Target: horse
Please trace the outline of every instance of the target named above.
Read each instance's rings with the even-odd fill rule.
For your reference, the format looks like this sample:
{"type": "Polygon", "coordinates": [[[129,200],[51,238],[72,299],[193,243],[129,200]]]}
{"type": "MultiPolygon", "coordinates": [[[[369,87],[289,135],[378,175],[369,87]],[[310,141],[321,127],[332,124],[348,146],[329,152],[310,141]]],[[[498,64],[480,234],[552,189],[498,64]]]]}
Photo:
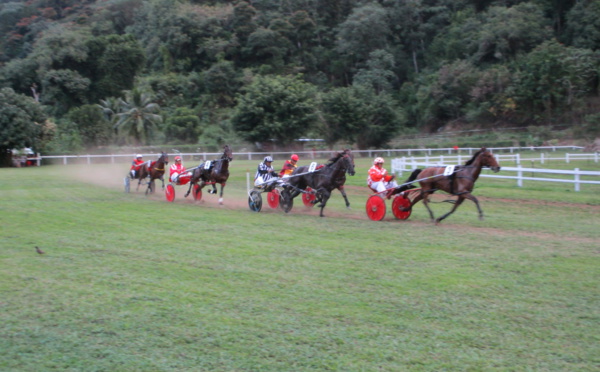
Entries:
{"type": "Polygon", "coordinates": [[[480,174],[482,167],[489,167],[496,173],[500,171],[500,167],[493,154],[484,147],[483,147],[475,153],[472,158],[463,165],[456,166],[452,175],[444,175],[444,171],[446,167],[442,166],[429,167],[422,170],[418,169],[414,170],[411,175],[404,183],[405,187],[412,188],[412,182],[419,177],[418,181],[421,187],[420,192],[412,201],[410,205],[406,210],[410,209],[418,202],[422,200],[430,215],[432,221],[434,221],[434,216],[429,206],[428,195],[440,190],[458,197],[454,204],[453,208],[447,213],[436,219],[434,223],[438,224],[450,215],[462,204],[466,198],[474,202],[479,212],[479,219],[483,221],[483,213],[476,197],[471,194],[475,183],[480,174]]]}
{"type": "MultiPolygon", "coordinates": [[[[334,188],[339,190],[343,197],[347,208],[350,208],[350,203],[347,197],[347,195],[344,188],[344,185],[346,181],[346,174],[348,170],[342,176],[334,180],[333,179],[334,187],[334,188]]],[[[346,149],[342,151],[347,154],[350,158],[352,162],[352,169],[354,169],[354,157],[350,149],[346,149]]]]}
{"type": "Polygon", "coordinates": [[[155,179],[160,179],[162,183],[162,189],[166,188],[165,187],[164,182],[164,175],[166,166],[169,162],[168,153],[162,152],[158,160],[153,162],[149,161],[142,164],[138,172],[139,178],[138,184],[136,190],[139,190],[140,185],[142,181],[148,177],[150,178],[146,192],[146,194],[155,192],[153,187],[155,179]]]}
{"type": "MultiPolygon", "coordinates": [[[[320,217],[324,217],[323,211],[331,195],[331,191],[336,188],[343,187],[346,171],[351,175],[355,175],[353,156],[349,150],[345,150],[337,153],[322,167],[310,173],[307,166],[297,167],[286,181],[283,193],[290,193],[282,198],[292,198],[293,199],[308,187],[316,191],[316,199],[313,203],[319,203],[320,211],[320,217]]],[[[346,197],[346,205],[349,205],[346,197]]]]}
{"type": "Polygon", "coordinates": [[[197,189],[201,190],[206,185],[212,185],[212,190],[208,190],[210,194],[216,194],[217,192],[216,183],[220,184],[221,186],[219,198],[219,204],[223,204],[223,191],[229,176],[229,169],[228,171],[229,162],[233,160],[232,151],[228,145],[225,144],[223,153],[220,159],[204,162],[194,169],[189,183],[190,185],[185,197],[189,195],[194,185],[199,184],[197,189]]]}

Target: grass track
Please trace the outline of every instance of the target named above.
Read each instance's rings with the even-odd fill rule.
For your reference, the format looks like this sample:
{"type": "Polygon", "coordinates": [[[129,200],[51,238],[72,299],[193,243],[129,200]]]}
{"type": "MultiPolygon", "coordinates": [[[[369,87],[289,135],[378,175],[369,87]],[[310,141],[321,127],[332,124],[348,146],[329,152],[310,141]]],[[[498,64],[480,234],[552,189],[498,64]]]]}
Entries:
{"type": "MultiPolygon", "coordinates": [[[[316,210],[304,211],[299,200],[289,215],[265,207],[262,213],[249,212],[246,202],[246,172],[255,173],[251,162],[232,163],[232,177],[225,191],[225,206],[217,206],[216,197],[205,193],[205,203],[195,203],[183,198],[184,187],[178,187],[176,203],[167,203],[161,193],[151,197],[121,193],[122,165],[62,166],[0,170],[0,371],[72,370],[309,371],[316,370],[359,371],[519,370],[596,371],[600,362],[599,237],[600,197],[596,189],[585,188],[580,194],[567,191],[568,186],[517,189],[511,184],[481,179],[474,194],[481,197],[486,220],[477,220],[475,207],[468,201],[439,227],[431,224],[423,207],[418,205],[408,221],[395,221],[390,214],[380,223],[369,221],[364,213],[366,161],[357,160],[358,174],[347,181],[353,210],[345,210],[341,196],[335,193],[325,211],[327,218],[319,218],[316,210]],[[45,256],[34,253],[35,244],[46,251],[45,256]]],[[[436,212],[450,207],[445,203],[437,203],[436,212]]]]}

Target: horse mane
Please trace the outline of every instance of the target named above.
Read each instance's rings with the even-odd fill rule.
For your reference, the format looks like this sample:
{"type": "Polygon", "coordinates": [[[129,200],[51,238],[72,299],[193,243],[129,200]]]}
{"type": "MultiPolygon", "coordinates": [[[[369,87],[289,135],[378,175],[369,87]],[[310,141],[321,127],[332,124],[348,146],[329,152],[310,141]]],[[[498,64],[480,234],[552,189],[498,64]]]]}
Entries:
{"type": "Polygon", "coordinates": [[[476,152],[474,154],[471,159],[466,162],[465,165],[471,165],[480,154],[488,150],[484,147],[482,148],[476,152]]]}
{"type": "Polygon", "coordinates": [[[327,161],[326,166],[329,166],[335,163],[341,158],[345,155],[347,150],[336,152],[334,156],[327,161]]]}

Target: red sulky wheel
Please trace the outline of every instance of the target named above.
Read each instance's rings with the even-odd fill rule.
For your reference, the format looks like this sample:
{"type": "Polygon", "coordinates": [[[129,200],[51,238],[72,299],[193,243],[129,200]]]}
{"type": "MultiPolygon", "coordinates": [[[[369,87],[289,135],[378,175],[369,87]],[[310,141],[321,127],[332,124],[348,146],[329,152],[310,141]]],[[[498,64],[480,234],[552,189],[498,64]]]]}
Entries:
{"type": "Polygon", "coordinates": [[[302,193],[302,200],[305,206],[310,208],[314,207],[315,204],[312,202],[316,199],[316,195],[312,193],[313,190],[309,187],[307,187],[305,191],[306,191],[306,193],[302,193]]]}
{"type": "Polygon", "coordinates": [[[366,206],[366,211],[369,218],[374,221],[381,221],[384,217],[386,213],[386,209],[385,202],[380,196],[376,195],[372,195],[367,201],[366,206]]]}
{"type": "Polygon", "coordinates": [[[280,194],[278,189],[275,189],[267,193],[267,200],[269,207],[274,209],[278,207],[280,202],[280,194]]]}
{"type": "Polygon", "coordinates": [[[202,191],[199,185],[195,184],[193,187],[193,194],[194,200],[199,201],[202,199],[202,191]]]}
{"type": "Polygon", "coordinates": [[[408,219],[412,212],[411,203],[409,199],[403,194],[401,194],[394,198],[392,205],[392,211],[394,215],[397,219],[404,220],[408,219]]]}
{"type": "Polygon", "coordinates": [[[168,202],[173,202],[175,198],[175,190],[173,186],[174,185],[168,184],[165,188],[165,195],[168,202]]]}

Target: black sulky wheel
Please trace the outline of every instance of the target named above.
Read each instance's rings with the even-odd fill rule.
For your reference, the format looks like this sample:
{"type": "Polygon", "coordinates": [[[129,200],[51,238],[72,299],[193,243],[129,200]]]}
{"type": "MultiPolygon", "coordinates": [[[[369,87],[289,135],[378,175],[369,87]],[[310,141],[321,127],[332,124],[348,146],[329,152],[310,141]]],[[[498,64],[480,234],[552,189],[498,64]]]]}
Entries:
{"type": "Polygon", "coordinates": [[[279,204],[282,209],[285,213],[287,213],[292,210],[293,204],[293,199],[289,190],[285,189],[282,192],[281,190],[279,204]]]}
{"type": "Polygon", "coordinates": [[[256,212],[260,212],[262,208],[262,200],[261,193],[258,191],[255,190],[251,191],[249,196],[248,199],[248,203],[250,210],[256,212]]]}

